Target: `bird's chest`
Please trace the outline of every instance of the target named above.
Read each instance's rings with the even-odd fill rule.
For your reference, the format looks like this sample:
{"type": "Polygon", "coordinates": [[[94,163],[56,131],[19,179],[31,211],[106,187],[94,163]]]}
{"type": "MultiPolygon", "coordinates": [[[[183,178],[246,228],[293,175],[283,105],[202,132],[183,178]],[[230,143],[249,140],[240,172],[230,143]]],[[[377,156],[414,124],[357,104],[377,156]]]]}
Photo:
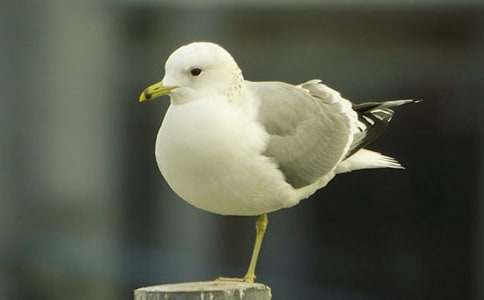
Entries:
{"type": "Polygon", "coordinates": [[[157,137],[156,148],[156,154],[158,165],[162,174],[173,189],[188,202],[192,199],[205,198],[230,197],[223,191],[230,187],[243,185],[246,177],[250,177],[251,171],[249,167],[265,148],[265,136],[263,130],[244,114],[226,104],[198,101],[193,103],[171,106],[165,117],[157,137]]]}
{"type": "Polygon", "coordinates": [[[215,172],[220,171],[224,168],[230,167],[230,162],[240,160],[253,152],[261,152],[265,146],[262,129],[249,120],[247,116],[226,104],[200,101],[183,105],[171,106],[166,115],[157,136],[156,147],[156,152],[158,163],[162,171],[182,172],[185,176],[202,174],[209,169],[215,172]]]}

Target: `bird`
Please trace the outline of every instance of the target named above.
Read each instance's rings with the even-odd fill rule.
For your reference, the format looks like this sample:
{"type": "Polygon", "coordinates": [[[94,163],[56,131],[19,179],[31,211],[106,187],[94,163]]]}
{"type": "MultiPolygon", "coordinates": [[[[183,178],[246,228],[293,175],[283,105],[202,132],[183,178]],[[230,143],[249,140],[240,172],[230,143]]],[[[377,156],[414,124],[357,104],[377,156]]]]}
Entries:
{"type": "Polygon", "coordinates": [[[395,108],[421,100],[408,99],[355,104],[341,96],[339,92],[323,84],[321,80],[311,80],[295,85],[278,81],[251,81],[244,79],[243,73],[231,54],[220,45],[210,42],[194,42],[179,47],[166,60],[164,77],[158,82],[147,87],[141,93],[137,101],[143,102],[167,95],[171,99],[156,138],[155,154],[158,167],[166,182],[177,195],[197,208],[220,215],[256,216],[256,235],[248,270],[242,278],[232,278],[220,277],[219,280],[232,280],[253,283],[256,278],[256,266],[267,225],[269,213],[294,206],[328,184],[336,175],[362,169],[385,168],[404,169],[396,159],[365,148],[381,135],[391,121],[395,108]]]}

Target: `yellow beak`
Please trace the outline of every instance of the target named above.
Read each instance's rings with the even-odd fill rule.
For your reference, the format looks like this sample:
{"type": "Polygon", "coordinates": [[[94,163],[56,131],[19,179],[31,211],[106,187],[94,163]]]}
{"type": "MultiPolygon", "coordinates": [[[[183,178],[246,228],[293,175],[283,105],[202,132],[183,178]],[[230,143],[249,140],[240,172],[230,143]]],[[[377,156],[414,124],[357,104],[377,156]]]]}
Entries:
{"type": "Polygon", "coordinates": [[[172,90],[176,88],[176,86],[171,87],[167,87],[163,86],[161,82],[160,82],[153,84],[148,87],[145,89],[143,91],[139,97],[139,102],[142,102],[154,99],[161,96],[168,95],[170,94],[172,90]]]}

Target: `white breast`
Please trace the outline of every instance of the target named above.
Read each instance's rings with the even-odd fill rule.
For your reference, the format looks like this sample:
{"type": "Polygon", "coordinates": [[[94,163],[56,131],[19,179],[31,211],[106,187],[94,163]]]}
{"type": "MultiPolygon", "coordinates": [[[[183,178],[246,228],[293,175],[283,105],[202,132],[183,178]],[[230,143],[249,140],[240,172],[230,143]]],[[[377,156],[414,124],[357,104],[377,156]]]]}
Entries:
{"type": "Polygon", "coordinates": [[[271,160],[261,154],[266,146],[266,134],[263,128],[234,106],[221,99],[204,99],[183,104],[170,106],[158,134],[156,144],[156,158],[161,172],[172,189],[181,197],[194,206],[214,213],[236,215],[255,215],[294,205],[294,190],[285,182],[282,174],[271,160]]]}

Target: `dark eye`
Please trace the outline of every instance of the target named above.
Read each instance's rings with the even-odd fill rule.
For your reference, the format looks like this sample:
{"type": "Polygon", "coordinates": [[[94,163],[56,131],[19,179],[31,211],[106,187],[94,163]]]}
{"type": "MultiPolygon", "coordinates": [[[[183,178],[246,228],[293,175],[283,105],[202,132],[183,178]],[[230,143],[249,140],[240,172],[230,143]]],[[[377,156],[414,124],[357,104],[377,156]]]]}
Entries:
{"type": "Polygon", "coordinates": [[[194,68],[190,70],[191,75],[194,76],[199,76],[201,74],[202,70],[199,68],[194,68]]]}

